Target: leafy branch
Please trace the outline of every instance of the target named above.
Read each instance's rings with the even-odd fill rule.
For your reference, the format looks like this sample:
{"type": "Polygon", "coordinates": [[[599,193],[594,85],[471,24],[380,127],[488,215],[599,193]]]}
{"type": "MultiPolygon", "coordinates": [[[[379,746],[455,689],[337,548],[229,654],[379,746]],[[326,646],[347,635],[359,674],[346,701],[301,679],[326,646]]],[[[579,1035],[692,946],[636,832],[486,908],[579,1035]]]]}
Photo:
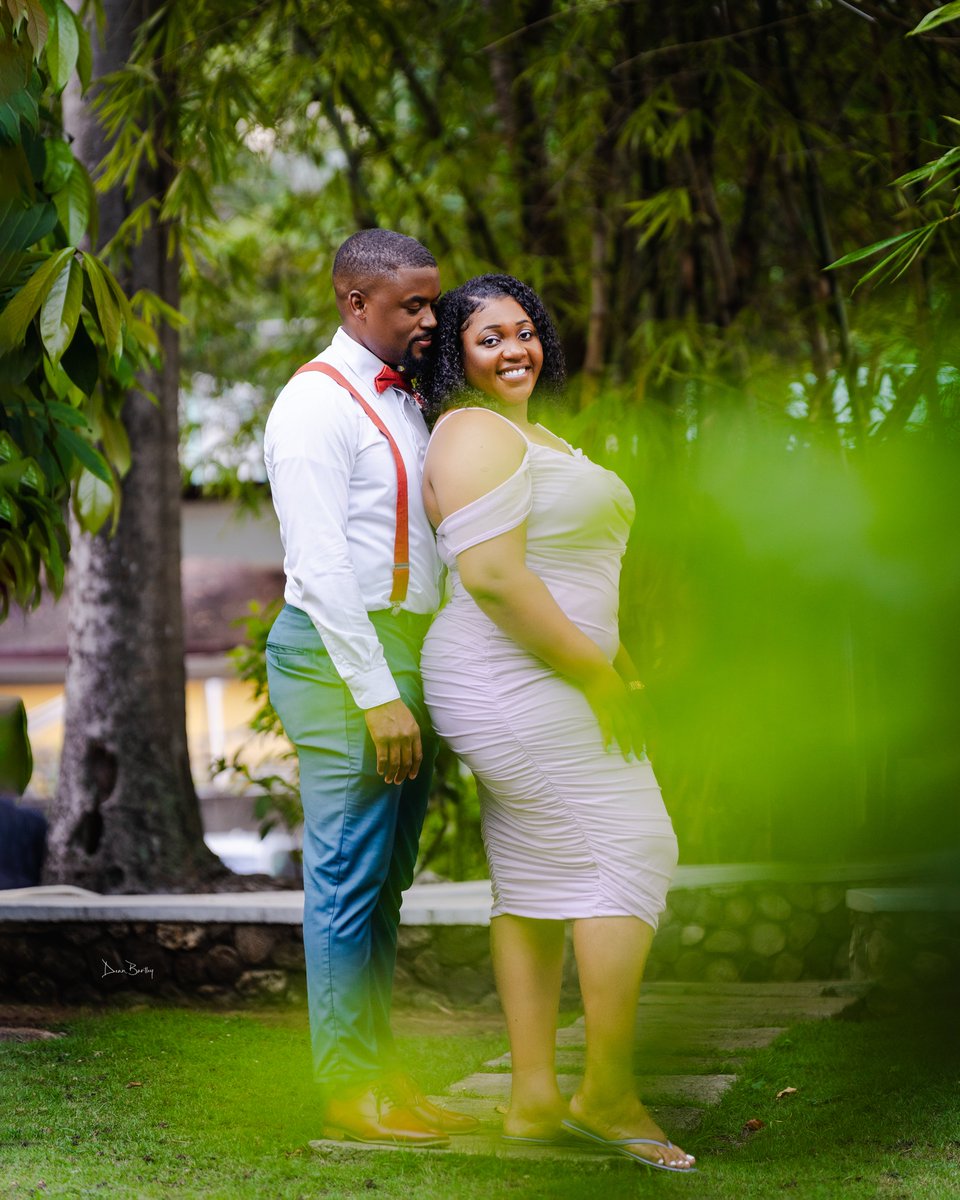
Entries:
{"type": "Polygon", "coordinates": [[[130,448],[120,414],[125,394],[141,362],[157,350],[151,326],[136,313],[111,271],[97,256],[78,249],[82,240],[96,234],[97,211],[91,179],[71,151],[56,117],[61,92],[76,73],[84,90],[90,83],[92,56],[89,37],[77,15],[61,0],[0,0],[0,384],[0,620],[13,602],[28,607],[38,602],[44,582],[57,595],[62,589],[69,538],[64,503],[69,497],[80,528],[95,533],[119,513],[120,480],[130,466],[130,448]]]}
{"type": "MultiPolygon", "coordinates": [[[[938,213],[921,225],[854,251],[829,264],[828,269],[835,269],[865,261],[878,255],[884,255],[856,283],[854,290],[874,277],[878,283],[896,280],[929,248],[938,234],[947,235],[952,229],[951,223],[960,215],[960,145],[945,148],[944,153],[920,167],[903,174],[893,181],[892,186],[903,188],[927,184],[917,200],[917,208],[926,205],[938,213]],[[945,189],[952,189],[952,198],[947,203],[942,197],[945,189]]],[[[925,33],[949,21],[960,20],[960,0],[953,1],[927,14],[906,36],[914,36],[925,33]]],[[[947,252],[952,262],[958,261],[949,238],[944,237],[947,252]]],[[[947,116],[946,121],[960,129],[960,120],[947,116]]]]}

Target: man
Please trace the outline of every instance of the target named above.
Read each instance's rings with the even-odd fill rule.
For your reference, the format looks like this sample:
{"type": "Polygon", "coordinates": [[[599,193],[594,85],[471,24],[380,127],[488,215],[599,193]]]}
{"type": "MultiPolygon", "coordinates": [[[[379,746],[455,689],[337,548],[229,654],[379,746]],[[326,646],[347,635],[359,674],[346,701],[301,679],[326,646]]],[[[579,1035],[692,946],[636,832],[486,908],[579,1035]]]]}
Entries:
{"type": "Polygon", "coordinates": [[[317,1078],[326,1096],[326,1136],[413,1146],[444,1145],[450,1132],[469,1132],[477,1122],[432,1105],[393,1063],[390,1009],[401,895],[412,879],[436,746],[423,701],[418,667],[421,642],[439,601],[439,561],[419,490],[428,433],[409,382],[430,343],[440,280],[435,259],[420,243],[394,232],[371,228],[350,236],[336,254],[332,277],[342,325],[325,351],[298,372],[280,393],[265,428],[265,460],[284,545],[285,606],[271,631],[266,649],[270,698],[299,757],[304,820],[304,933],[312,1046],[317,1078]]]}

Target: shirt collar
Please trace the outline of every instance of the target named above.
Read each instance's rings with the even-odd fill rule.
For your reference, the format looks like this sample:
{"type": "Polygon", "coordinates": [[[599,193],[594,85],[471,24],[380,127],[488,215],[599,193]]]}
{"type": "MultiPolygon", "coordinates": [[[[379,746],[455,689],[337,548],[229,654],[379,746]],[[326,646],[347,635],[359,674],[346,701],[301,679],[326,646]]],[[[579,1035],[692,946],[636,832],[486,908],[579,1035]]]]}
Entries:
{"type": "Polygon", "coordinates": [[[356,341],[340,326],[334,335],[331,344],[348,367],[371,389],[374,385],[374,380],[384,366],[384,362],[359,342],[356,341]]]}

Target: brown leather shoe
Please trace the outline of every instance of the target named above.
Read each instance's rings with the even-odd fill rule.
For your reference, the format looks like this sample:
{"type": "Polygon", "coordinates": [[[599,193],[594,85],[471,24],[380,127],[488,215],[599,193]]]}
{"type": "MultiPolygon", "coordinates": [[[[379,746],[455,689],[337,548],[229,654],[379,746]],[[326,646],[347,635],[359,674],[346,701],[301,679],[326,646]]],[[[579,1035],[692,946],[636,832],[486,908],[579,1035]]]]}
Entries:
{"type": "Polygon", "coordinates": [[[324,1120],[324,1133],[326,1137],[376,1144],[402,1145],[412,1147],[440,1147],[448,1144],[448,1138],[435,1127],[424,1121],[420,1115],[403,1105],[392,1090],[381,1084],[374,1084],[365,1091],[347,1098],[333,1098],[328,1102],[324,1120]]]}
{"type": "Polygon", "coordinates": [[[390,1077],[390,1086],[405,1109],[413,1113],[424,1123],[446,1134],[465,1134],[475,1132],[481,1124],[475,1117],[443,1108],[433,1103],[426,1097],[417,1083],[410,1076],[399,1074],[390,1077]]]}

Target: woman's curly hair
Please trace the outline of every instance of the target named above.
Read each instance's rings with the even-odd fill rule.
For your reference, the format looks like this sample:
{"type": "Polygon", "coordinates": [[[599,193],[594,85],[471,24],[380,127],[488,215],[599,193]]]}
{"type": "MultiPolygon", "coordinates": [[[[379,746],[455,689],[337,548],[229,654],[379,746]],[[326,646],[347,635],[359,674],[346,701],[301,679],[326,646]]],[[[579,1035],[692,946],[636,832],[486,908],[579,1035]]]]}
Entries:
{"type": "Polygon", "coordinates": [[[504,297],[512,297],[526,313],[535,327],[543,352],[543,363],[537,387],[556,394],[562,390],[566,375],[563,351],[554,325],[540,297],[528,286],[512,276],[501,274],[485,274],[471,279],[441,297],[436,307],[437,327],[432,336],[432,346],[416,384],[426,402],[428,415],[433,419],[444,409],[468,402],[478,395],[465,380],[461,332],[471,316],[489,300],[504,297]]]}

